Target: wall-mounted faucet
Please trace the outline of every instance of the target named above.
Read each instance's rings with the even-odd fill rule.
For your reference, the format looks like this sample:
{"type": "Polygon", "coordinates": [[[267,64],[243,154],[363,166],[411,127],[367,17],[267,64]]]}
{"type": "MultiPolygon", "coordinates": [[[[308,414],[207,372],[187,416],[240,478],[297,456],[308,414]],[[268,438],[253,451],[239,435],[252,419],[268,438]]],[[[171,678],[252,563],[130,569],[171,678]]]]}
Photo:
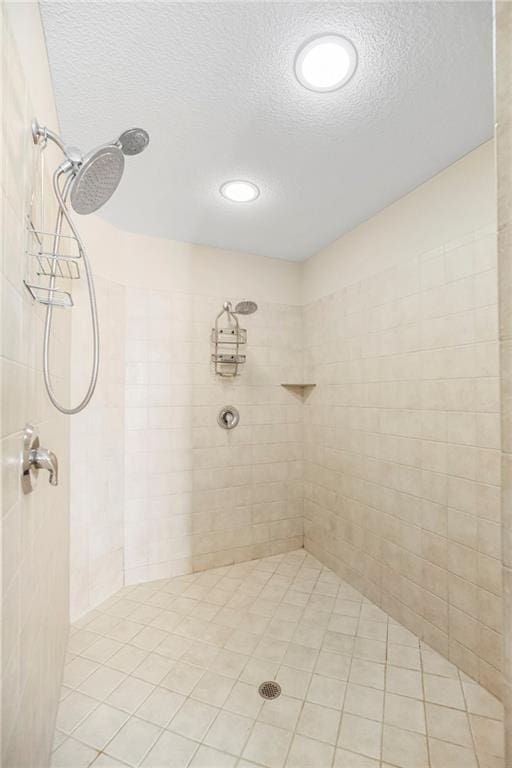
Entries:
{"type": "Polygon", "coordinates": [[[31,463],[38,469],[45,469],[49,471],[49,483],[54,486],[58,486],[58,461],[56,455],[51,451],[45,448],[40,448],[32,452],[31,463]]]}
{"type": "Polygon", "coordinates": [[[32,425],[27,425],[24,430],[22,464],[22,488],[24,493],[27,494],[33,491],[35,487],[39,470],[44,469],[49,472],[49,483],[53,486],[58,486],[58,461],[55,453],[46,448],[40,446],[39,438],[35,429],[32,425]]]}

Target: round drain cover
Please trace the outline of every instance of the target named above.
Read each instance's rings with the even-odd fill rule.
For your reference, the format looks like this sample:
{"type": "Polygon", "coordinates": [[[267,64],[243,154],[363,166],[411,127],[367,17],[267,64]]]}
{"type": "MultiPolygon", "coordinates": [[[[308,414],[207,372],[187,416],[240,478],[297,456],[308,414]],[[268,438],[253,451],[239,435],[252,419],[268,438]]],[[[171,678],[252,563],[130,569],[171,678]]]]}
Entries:
{"type": "Polygon", "coordinates": [[[258,690],[261,697],[268,700],[274,699],[280,696],[281,692],[281,686],[277,682],[273,681],[265,681],[260,685],[258,690]]]}

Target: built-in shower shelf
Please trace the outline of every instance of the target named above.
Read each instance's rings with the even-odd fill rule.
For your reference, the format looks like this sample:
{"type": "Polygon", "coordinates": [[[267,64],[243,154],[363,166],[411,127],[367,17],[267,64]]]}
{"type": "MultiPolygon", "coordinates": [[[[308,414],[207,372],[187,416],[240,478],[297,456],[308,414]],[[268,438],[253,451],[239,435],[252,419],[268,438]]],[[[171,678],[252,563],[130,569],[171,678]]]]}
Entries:
{"type": "Polygon", "coordinates": [[[312,391],[317,385],[313,383],[282,383],[281,386],[288,390],[291,393],[299,397],[304,400],[308,398],[312,391]]]}

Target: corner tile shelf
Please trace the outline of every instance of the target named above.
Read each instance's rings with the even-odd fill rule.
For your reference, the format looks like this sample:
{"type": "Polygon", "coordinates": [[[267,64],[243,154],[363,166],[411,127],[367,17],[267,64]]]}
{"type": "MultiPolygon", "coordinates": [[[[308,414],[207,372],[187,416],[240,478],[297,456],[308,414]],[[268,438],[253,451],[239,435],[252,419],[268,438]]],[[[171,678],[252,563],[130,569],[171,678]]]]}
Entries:
{"type": "Polygon", "coordinates": [[[284,383],[280,385],[291,393],[299,397],[303,400],[306,400],[316,386],[316,384],[310,383],[284,383]]]}

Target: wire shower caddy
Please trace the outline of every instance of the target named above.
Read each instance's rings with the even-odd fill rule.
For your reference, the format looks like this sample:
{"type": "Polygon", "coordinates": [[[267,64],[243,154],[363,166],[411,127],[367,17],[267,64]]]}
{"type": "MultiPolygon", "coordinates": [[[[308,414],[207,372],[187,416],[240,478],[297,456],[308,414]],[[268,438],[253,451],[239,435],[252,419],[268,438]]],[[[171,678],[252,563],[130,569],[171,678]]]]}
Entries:
{"type": "Polygon", "coordinates": [[[246,362],[246,355],[241,352],[247,341],[247,330],[240,327],[237,316],[232,310],[231,302],[225,302],[221,311],[215,319],[215,325],[211,332],[211,340],[213,347],[213,351],[211,355],[211,360],[214,365],[215,374],[225,378],[232,378],[240,375],[240,366],[246,362]],[[220,324],[225,315],[225,324],[220,324]]]}
{"type": "Polygon", "coordinates": [[[64,287],[57,287],[56,280],[76,280],[81,278],[79,263],[82,257],[82,249],[79,240],[72,234],[62,234],[62,221],[58,221],[55,230],[48,231],[45,226],[45,209],[47,199],[45,185],[44,149],[46,142],[42,142],[39,151],[39,163],[34,163],[34,175],[29,210],[26,217],[25,233],[26,237],[25,254],[28,260],[27,275],[24,281],[25,286],[35,301],[46,306],[70,308],[73,304],[71,290],[67,290],[67,283],[64,287]],[[39,181],[34,177],[39,173],[39,181]],[[40,193],[36,197],[36,189],[40,193]]]}

